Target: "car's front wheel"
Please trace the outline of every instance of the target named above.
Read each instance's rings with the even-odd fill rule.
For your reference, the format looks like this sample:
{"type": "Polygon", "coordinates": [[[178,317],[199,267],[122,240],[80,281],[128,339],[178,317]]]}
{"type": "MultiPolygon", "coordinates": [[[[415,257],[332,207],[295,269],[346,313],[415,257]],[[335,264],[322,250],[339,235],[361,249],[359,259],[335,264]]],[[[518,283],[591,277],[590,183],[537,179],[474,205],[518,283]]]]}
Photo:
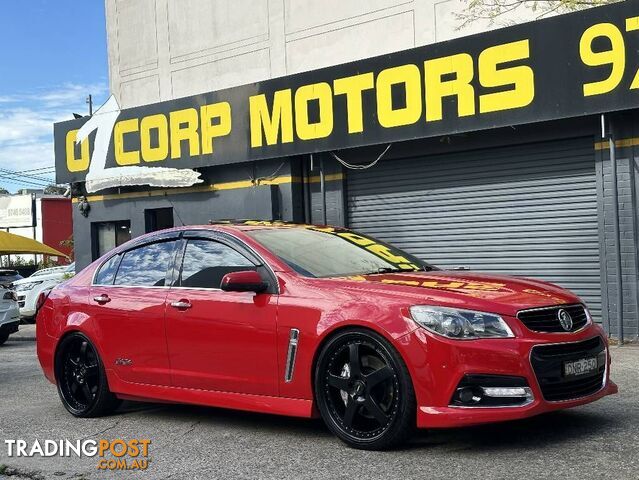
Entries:
{"type": "Polygon", "coordinates": [[[62,340],[57,350],[56,359],[56,376],[58,391],[63,404],[70,413],[77,417],[96,417],[108,414],[115,410],[121,402],[109,390],[106,376],[102,362],[96,349],[88,338],[80,333],[72,333],[62,340]]]}
{"type": "Polygon", "coordinates": [[[323,418],[329,429],[337,436],[348,444],[356,448],[373,450],[388,449],[405,441],[414,430],[416,409],[415,395],[409,373],[401,357],[388,341],[376,333],[361,328],[341,332],[329,340],[320,352],[315,373],[315,394],[318,407],[323,418]]]}

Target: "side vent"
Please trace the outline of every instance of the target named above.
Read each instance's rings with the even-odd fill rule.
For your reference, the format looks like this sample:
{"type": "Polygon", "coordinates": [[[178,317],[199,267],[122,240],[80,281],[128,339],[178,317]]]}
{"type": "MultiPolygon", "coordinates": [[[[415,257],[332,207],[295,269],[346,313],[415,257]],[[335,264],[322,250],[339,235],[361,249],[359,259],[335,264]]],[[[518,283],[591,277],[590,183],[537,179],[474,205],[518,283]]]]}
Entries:
{"type": "Polygon", "coordinates": [[[289,343],[286,362],[285,378],[285,382],[287,383],[291,382],[293,377],[299,336],[299,330],[294,328],[290,330],[289,339],[289,343]]]}

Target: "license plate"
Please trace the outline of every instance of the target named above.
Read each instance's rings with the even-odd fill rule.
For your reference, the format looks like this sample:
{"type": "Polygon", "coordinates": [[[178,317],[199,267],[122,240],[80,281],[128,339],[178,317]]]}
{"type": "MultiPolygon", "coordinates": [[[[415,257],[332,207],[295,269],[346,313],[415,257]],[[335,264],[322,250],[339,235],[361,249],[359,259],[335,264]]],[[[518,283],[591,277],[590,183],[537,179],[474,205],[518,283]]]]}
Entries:
{"type": "Polygon", "coordinates": [[[598,368],[598,363],[596,357],[591,357],[568,362],[564,362],[564,376],[568,377],[575,376],[585,375],[591,373],[596,372],[598,368]]]}

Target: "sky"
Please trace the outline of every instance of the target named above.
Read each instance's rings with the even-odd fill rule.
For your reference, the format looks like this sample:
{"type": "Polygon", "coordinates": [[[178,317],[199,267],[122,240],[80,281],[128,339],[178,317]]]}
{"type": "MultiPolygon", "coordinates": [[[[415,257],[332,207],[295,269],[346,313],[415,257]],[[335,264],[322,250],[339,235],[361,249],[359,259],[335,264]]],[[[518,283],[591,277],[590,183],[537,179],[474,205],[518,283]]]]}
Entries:
{"type": "Polygon", "coordinates": [[[74,118],[72,113],[87,114],[86,96],[93,94],[94,109],[106,101],[108,94],[108,68],[104,0],[25,0],[14,2],[3,2],[3,11],[0,17],[0,186],[13,193],[20,188],[39,188],[46,183],[54,183],[53,122],[74,118]]]}

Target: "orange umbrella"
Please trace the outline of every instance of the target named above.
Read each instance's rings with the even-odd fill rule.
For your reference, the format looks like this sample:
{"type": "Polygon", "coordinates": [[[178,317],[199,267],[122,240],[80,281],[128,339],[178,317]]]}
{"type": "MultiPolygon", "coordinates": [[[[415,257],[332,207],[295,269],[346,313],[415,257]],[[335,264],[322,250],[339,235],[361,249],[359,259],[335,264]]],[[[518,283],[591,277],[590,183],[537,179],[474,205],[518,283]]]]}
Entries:
{"type": "Polygon", "coordinates": [[[17,235],[3,231],[0,231],[0,255],[29,254],[42,254],[61,257],[67,257],[67,255],[52,248],[42,243],[24,236],[17,235]]]}

